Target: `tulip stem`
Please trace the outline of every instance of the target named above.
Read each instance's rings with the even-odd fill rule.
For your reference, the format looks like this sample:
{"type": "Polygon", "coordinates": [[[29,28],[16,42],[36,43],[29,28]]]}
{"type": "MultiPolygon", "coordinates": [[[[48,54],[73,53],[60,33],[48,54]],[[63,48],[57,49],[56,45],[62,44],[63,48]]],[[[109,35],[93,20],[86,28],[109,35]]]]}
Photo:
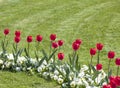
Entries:
{"type": "Polygon", "coordinates": [[[109,60],[108,69],[108,75],[110,70],[110,65],[111,59],[109,60]]]}
{"type": "Polygon", "coordinates": [[[59,45],[59,50],[58,50],[60,53],[61,48],[59,45]]]}
{"type": "Polygon", "coordinates": [[[6,34],[3,41],[3,46],[6,51],[5,46],[6,34]]]}
{"type": "Polygon", "coordinates": [[[17,52],[17,42],[16,44],[16,54],[17,52]]]}
{"type": "Polygon", "coordinates": [[[28,44],[28,57],[29,55],[29,42],[28,44]]]}
{"type": "Polygon", "coordinates": [[[119,69],[119,65],[117,68],[117,75],[118,77],[119,69]]]}
{"type": "Polygon", "coordinates": [[[99,64],[99,59],[100,51],[98,49],[98,55],[97,64],[99,64]]]}
{"type": "Polygon", "coordinates": [[[50,41],[50,47],[49,56],[51,53],[52,45],[52,41],[50,41]]]}
{"type": "Polygon", "coordinates": [[[93,56],[91,54],[91,60],[90,65],[92,65],[92,60],[93,56]]]}
{"type": "Polygon", "coordinates": [[[39,46],[39,42],[37,42],[36,46],[36,50],[38,54],[39,46]]]}

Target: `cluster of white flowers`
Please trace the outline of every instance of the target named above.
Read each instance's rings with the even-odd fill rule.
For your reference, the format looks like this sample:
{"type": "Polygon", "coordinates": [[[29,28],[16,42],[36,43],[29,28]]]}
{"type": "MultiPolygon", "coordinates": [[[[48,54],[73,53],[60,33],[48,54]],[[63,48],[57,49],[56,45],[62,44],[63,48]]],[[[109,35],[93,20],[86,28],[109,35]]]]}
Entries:
{"type": "MultiPolygon", "coordinates": [[[[33,69],[38,69],[36,70],[38,74],[42,76],[42,77],[46,79],[50,79],[55,81],[59,84],[64,88],[66,88],[68,86],[72,88],[80,88],[82,86],[86,88],[100,88],[100,86],[96,86],[94,85],[95,83],[98,84],[106,77],[106,73],[102,70],[100,70],[100,73],[95,79],[94,81],[92,78],[94,75],[95,74],[88,74],[89,72],[89,67],[85,65],[82,66],[79,72],[75,72],[71,70],[69,65],[67,64],[63,64],[57,65],[56,63],[54,67],[53,60],[51,59],[48,64],[46,60],[45,60],[41,63],[43,64],[39,64],[40,59],[41,60],[40,58],[38,62],[38,60],[30,58],[30,65],[32,66],[25,66],[27,65],[23,63],[27,63],[27,59],[26,58],[22,56],[17,58],[17,63],[14,62],[14,58],[12,54],[7,54],[7,58],[6,60],[4,59],[0,59],[0,68],[3,69],[11,69],[18,72],[21,71],[28,71],[33,72],[33,69]],[[67,74],[66,68],[70,70],[69,71],[67,74]]],[[[93,73],[92,69],[91,72],[92,73],[93,73]]]]}

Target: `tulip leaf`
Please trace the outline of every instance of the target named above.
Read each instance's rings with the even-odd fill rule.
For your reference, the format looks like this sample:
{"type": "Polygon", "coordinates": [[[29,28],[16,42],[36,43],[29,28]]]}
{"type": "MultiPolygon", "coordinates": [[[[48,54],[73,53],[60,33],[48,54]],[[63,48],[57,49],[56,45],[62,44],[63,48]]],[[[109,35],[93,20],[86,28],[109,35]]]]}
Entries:
{"type": "Polygon", "coordinates": [[[50,56],[49,55],[48,61],[53,57],[57,50],[58,49],[54,50],[50,56]]]}
{"type": "Polygon", "coordinates": [[[94,66],[92,64],[91,67],[94,73],[96,73],[96,70],[94,66]]]}
{"type": "Polygon", "coordinates": [[[112,74],[112,70],[110,68],[110,71],[108,72],[108,76],[109,78],[112,74]]]}
{"type": "Polygon", "coordinates": [[[72,60],[70,54],[69,55],[69,60],[70,64],[72,64],[72,60]]]}
{"type": "Polygon", "coordinates": [[[39,65],[40,67],[45,59],[45,55],[39,62],[39,65]]]}
{"type": "Polygon", "coordinates": [[[46,59],[48,59],[48,55],[47,54],[43,49],[42,52],[46,59]]]}
{"type": "Polygon", "coordinates": [[[29,55],[27,49],[25,48],[24,50],[27,57],[29,57],[29,55]]]}

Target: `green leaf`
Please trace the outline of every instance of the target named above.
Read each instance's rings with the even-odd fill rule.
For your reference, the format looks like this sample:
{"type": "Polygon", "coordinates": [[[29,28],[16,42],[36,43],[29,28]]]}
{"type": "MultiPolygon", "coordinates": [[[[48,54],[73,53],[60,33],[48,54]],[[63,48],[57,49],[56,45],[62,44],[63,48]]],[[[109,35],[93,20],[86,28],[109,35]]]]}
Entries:
{"type": "Polygon", "coordinates": [[[39,58],[36,51],[35,52],[35,55],[37,62],[39,58]]]}
{"type": "Polygon", "coordinates": [[[98,77],[98,76],[100,72],[96,71],[93,77],[94,80],[96,77],[98,77]]]}
{"type": "Polygon", "coordinates": [[[24,50],[27,57],[29,57],[29,55],[27,49],[25,48],[24,50]]]}
{"type": "Polygon", "coordinates": [[[96,70],[94,66],[92,64],[91,67],[94,73],[96,73],[96,70]]]}
{"type": "Polygon", "coordinates": [[[108,84],[109,83],[108,78],[106,75],[105,80],[108,84]]]}
{"type": "Polygon", "coordinates": [[[54,50],[50,56],[49,57],[47,61],[48,61],[53,57],[57,50],[58,49],[54,50]]]}
{"type": "Polygon", "coordinates": [[[48,59],[48,55],[47,54],[43,49],[42,52],[46,59],[48,59]]]}
{"type": "Polygon", "coordinates": [[[45,57],[43,57],[39,62],[39,66],[41,66],[41,65],[45,59],[45,57]]]}
{"type": "Polygon", "coordinates": [[[70,54],[69,55],[69,60],[70,64],[72,64],[72,60],[70,54]]]}
{"type": "Polygon", "coordinates": [[[20,57],[23,51],[23,49],[20,49],[19,51],[19,55],[20,57]]]}
{"type": "Polygon", "coordinates": [[[110,71],[108,72],[108,76],[109,78],[112,74],[112,70],[110,68],[110,71]]]}

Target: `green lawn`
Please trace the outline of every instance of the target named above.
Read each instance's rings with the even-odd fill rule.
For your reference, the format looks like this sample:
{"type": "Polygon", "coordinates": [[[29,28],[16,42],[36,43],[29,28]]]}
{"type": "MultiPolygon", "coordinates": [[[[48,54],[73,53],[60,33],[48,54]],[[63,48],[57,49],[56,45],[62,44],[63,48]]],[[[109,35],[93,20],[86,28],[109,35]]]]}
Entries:
{"type": "MultiPolygon", "coordinates": [[[[49,35],[52,33],[56,33],[58,37],[57,39],[62,39],[66,42],[62,51],[66,54],[66,56],[65,60],[67,60],[67,55],[68,53],[72,53],[71,43],[77,38],[81,38],[83,40],[83,44],[81,46],[80,50],[78,51],[79,55],[79,61],[83,64],[87,63],[90,59],[89,50],[91,47],[95,47],[96,42],[101,42],[104,44],[104,48],[101,54],[101,61],[100,61],[103,65],[103,67],[106,71],[108,62],[107,55],[108,50],[112,50],[116,52],[116,57],[120,57],[120,4],[120,0],[0,0],[0,41],[3,37],[3,29],[6,28],[10,28],[11,32],[9,36],[10,42],[8,49],[10,53],[12,49],[13,38],[13,34],[16,29],[18,29],[22,31],[22,40],[20,44],[20,47],[26,46],[26,36],[31,35],[35,38],[36,35],[39,34],[43,35],[43,41],[40,48],[42,49],[44,48],[47,52],[49,48],[49,35]]],[[[56,83],[50,82],[50,83],[36,76],[29,76],[25,73],[14,73],[2,71],[0,71],[0,88],[52,88],[56,88],[58,87],[56,83]]],[[[34,47],[35,43],[34,41],[31,45],[31,54],[34,58],[34,47]]],[[[116,67],[113,60],[112,67],[115,75],[116,71],[116,67]]],[[[97,56],[96,55],[94,58],[94,64],[97,60],[96,61],[97,56]]]]}

